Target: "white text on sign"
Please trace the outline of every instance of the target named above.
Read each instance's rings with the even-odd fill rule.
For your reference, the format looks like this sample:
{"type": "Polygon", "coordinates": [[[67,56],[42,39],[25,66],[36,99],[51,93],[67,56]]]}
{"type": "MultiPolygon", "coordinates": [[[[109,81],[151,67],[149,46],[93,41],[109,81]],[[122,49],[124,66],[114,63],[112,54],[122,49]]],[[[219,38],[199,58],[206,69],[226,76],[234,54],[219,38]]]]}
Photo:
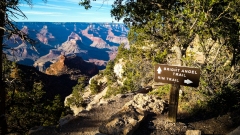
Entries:
{"type": "Polygon", "coordinates": [[[158,76],[158,79],[163,80],[165,80],[175,82],[179,82],[179,80],[175,78],[165,77],[158,76]]]}
{"type": "Polygon", "coordinates": [[[173,76],[175,76],[186,77],[185,73],[192,74],[196,74],[198,73],[194,70],[183,69],[175,68],[164,67],[164,69],[163,67],[164,71],[169,71],[173,72],[173,76]]]}

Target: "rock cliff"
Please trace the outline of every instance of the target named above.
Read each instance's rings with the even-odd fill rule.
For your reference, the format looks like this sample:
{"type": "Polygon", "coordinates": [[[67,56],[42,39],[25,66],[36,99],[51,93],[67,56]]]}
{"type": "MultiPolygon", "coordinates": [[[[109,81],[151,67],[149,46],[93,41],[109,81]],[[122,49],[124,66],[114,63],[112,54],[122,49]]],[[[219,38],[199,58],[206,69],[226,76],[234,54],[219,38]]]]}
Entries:
{"type": "Polygon", "coordinates": [[[60,55],[57,62],[53,63],[50,67],[46,69],[46,74],[51,75],[57,75],[57,76],[65,74],[70,75],[70,78],[74,80],[76,80],[79,76],[83,75],[92,76],[98,73],[99,71],[96,65],[95,65],[91,63],[85,62],[82,58],[75,55],[69,56],[60,55]]]}
{"type": "Polygon", "coordinates": [[[48,41],[51,40],[55,40],[55,37],[52,35],[53,34],[48,32],[48,28],[47,25],[44,25],[42,29],[41,29],[39,33],[36,34],[38,40],[44,44],[48,44],[48,41]]]}
{"type": "Polygon", "coordinates": [[[59,50],[65,53],[65,55],[70,54],[80,53],[81,52],[80,45],[83,45],[81,37],[77,34],[73,32],[68,36],[68,37],[67,41],[63,43],[59,48],[58,46],[58,50],[59,50]]]}
{"type": "Polygon", "coordinates": [[[61,55],[61,51],[55,49],[51,49],[53,50],[50,50],[48,54],[41,57],[36,61],[34,62],[33,66],[37,68],[39,71],[44,72],[45,72],[46,68],[48,68],[50,65],[51,64],[57,61],[59,56],[61,55]]]}
{"type": "Polygon", "coordinates": [[[89,27],[85,28],[87,29],[81,31],[82,35],[86,37],[92,41],[93,43],[89,46],[95,47],[100,49],[105,48],[111,47],[100,37],[96,37],[92,34],[90,34],[88,33],[89,29],[89,27]]]}
{"type": "Polygon", "coordinates": [[[113,33],[111,28],[110,30],[109,28],[108,33],[106,40],[110,41],[111,42],[119,44],[124,43],[126,45],[130,44],[129,43],[127,37],[122,35],[121,37],[121,35],[119,36],[114,35],[114,33],[113,33]]]}

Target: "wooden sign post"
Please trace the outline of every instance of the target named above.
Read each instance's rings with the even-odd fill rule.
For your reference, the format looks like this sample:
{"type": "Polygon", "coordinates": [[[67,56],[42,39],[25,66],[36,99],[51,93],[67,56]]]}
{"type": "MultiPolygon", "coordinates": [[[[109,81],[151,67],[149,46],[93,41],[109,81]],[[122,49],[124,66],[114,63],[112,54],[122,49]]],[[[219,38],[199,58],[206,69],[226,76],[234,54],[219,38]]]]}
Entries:
{"type": "Polygon", "coordinates": [[[169,110],[168,117],[170,121],[175,122],[176,122],[177,117],[178,103],[179,95],[180,85],[195,87],[198,87],[199,83],[200,75],[200,69],[194,68],[185,67],[177,66],[171,66],[163,64],[159,64],[155,65],[155,76],[154,78],[155,82],[159,82],[172,84],[171,86],[169,104],[169,110]]]}
{"type": "Polygon", "coordinates": [[[173,122],[176,122],[177,116],[178,107],[178,103],[179,95],[180,85],[176,84],[172,84],[171,87],[170,91],[169,108],[168,119],[173,122]]]}

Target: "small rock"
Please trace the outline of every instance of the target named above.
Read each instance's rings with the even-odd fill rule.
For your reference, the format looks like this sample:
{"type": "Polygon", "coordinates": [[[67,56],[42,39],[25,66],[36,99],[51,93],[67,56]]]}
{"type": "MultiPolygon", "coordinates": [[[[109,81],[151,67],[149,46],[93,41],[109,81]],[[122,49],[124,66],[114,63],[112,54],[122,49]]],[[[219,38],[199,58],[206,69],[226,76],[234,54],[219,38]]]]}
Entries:
{"type": "Polygon", "coordinates": [[[201,131],[199,130],[187,130],[186,133],[186,135],[201,135],[201,131]]]}
{"type": "Polygon", "coordinates": [[[61,126],[67,123],[73,119],[74,119],[74,116],[73,116],[69,114],[65,116],[59,120],[59,125],[61,126]]]}

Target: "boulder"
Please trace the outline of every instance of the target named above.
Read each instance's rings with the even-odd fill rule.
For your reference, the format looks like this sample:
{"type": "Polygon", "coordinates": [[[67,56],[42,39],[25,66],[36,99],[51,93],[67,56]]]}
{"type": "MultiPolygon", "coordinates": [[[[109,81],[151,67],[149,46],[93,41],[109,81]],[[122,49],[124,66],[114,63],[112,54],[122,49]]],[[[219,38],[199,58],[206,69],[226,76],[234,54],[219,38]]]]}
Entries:
{"type": "Polygon", "coordinates": [[[122,110],[115,114],[111,116],[109,120],[105,123],[102,124],[99,128],[99,132],[101,133],[115,135],[131,135],[138,127],[141,121],[145,118],[146,115],[147,114],[142,111],[142,112],[138,110],[138,111],[134,109],[130,110],[126,109],[127,110],[122,110]]]}
{"type": "Polygon", "coordinates": [[[162,114],[163,110],[165,109],[166,103],[165,101],[158,97],[153,95],[140,94],[136,94],[138,95],[135,95],[133,100],[130,101],[123,106],[123,108],[133,108],[131,107],[138,109],[142,110],[142,111],[150,113],[151,112],[155,113],[156,114],[162,114]]]}
{"type": "Polygon", "coordinates": [[[138,127],[141,122],[147,115],[147,114],[152,112],[157,114],[161,114],[164,110],[166,105],[166,102],[155,96],[151,95],[142,94],[138,94],[134,96],[133,100],[132,100],[125,104],[119,112],[113,115],[105,122],[99,127],[99,132],[104,134],[119,135],[132,135],[133,133],[138,127]]]}
{"type": "Polygon", "coordinates": [[[187,130],[186,133],[186,135],[201,135],[201,131],[199,130],[187,130]]]}

